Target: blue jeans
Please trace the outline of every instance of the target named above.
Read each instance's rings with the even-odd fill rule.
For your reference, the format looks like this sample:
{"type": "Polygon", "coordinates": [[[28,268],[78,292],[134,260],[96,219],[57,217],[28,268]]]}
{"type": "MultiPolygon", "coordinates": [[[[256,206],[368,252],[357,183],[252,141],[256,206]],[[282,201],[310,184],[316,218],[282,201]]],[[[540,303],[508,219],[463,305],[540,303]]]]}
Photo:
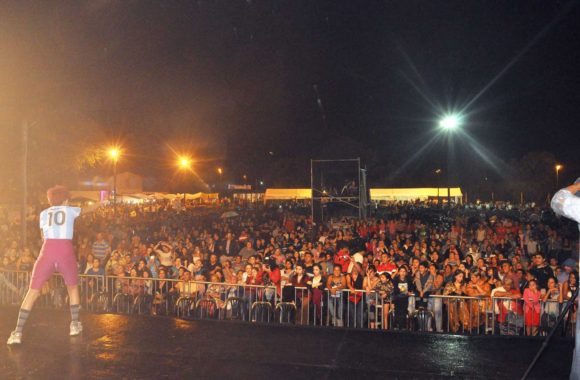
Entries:
{"type": "Polygon", "coordinates": [[[432,312],[434,315],[435,319],[436,331],[438,332],[442,332],[442,308],[443,302],[442,298],[434,297],[430,297],[428,300],[428,307],[427,305],[428,310],[432,312]]]}
{"type": "Polygon", "coordinates": [[[362,300],[356,303],[349,301],[348,304],[348,319],[349,327],[354,328],[359,328],[363,327],[363,316],[365,301],[364,303],[362,300]]]}
{"type": "Polygon", "coordinates": [[[341,292],[337,292],[337,297],[331,296],[329,298],[329,306],[328,304],[330,314],[332,318],[332,322],[334,326],[340,327],[344,326],[343,317],[343,297],[341,292]]]}

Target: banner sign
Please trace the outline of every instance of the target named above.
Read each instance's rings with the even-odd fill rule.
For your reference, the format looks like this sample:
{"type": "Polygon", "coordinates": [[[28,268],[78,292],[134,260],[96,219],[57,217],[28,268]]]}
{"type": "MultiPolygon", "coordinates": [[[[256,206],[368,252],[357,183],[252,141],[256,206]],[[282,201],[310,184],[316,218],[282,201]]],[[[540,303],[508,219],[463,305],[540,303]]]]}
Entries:
{"type": "Polygon", "coordinates": [[[228,189],[231,190],[252,190],[252,186],[250,185],[244,185],[232,184],[228,184],[228,189]]]}

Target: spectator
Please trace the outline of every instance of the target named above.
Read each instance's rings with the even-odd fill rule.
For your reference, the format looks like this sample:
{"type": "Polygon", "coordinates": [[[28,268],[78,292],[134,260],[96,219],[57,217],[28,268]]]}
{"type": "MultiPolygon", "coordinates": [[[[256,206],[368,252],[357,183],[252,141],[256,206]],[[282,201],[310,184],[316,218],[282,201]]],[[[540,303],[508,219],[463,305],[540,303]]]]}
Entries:
{"type": "Polygon", "coordinates": [[[495,312],[497,316],[497,321],[500,326],[499,332],[504,335],[515,335],[520,327],[523,327],[523,309],[520,303],[516,301],[522,297],[519,289],[515,288],[511,278],[507,278],[502,282],[497,284],[500,285],[493,290],[492,289],[491,298],[500,298],[494,301],[495,312]]]}
{"type": "Polygon", "coordinates": [[[257,253],[252,246],[252,242],[248,240],[245,244],[244,248],[240,249],[239,256],[241,256],[242,260],[248,260],[249,257],[257,255],[257,253]]]}
{"type": "Polygon", "coordinates": [[[474,328],[479,329],[484,324],[485,320],[486,304],[485,300],[491,295],[491,288],[480,272],[476,271],[471,271],[470,280],[464,289],[466,296],[478,298],[479,299],[471,299],[467,301],[467,314],[469,317],[468,325],[470,330],[474,328]]]}
{"type": "Polygon", "coordinates": [[[377,308],[382,303],[379,298],[379,294],[376,290],[380,282],[380,280],[376,273],[376,269],[374,265],[369,265],[366,271],[366,275],[363,280],[363,288],[366,292],[365,294],[366,304],[368,312],[368,319],[370,323],[369,328],[376,328],[377,312],[377,308]]]}
{"type": "Polygon", "coordinates": [[[95,240],[93,243],[91,252],[94,258],[96,258],[103,262],[107,259],[106,258],[110,253],[110,248],[109,243],[105,240],[102,232],[97,232],[95,240]]]}
{"type": "Polygon", "coordinates": [[[422,261],[419,265],[418,269],[415,275],[414,285],[417,293],[418,299],[416,302],[417,307],[427,307],[427,301],[433,286],[434,277],[428,270],[429,265],[427,261],[422,261]]]}
{"type": "Polygon", "coordinates": [[[541,306],[540,302],[541,298],[541,293],[537,287],[537,281],[533,279],[529,281],[528,286],[524,291],[523,295],[524,303],[524,318],[526,329],[526,335],[531,336],[537,335],[540,324],[540,318],[541,306]]]}
{"type": "Polygon", "coordinates": [[[347,288],[347,284],[345,276],[342,273],[342,265],[336,264],[333,269],[333,274],[328,278],[326,287],[330,290],[329,301],[329,309],[333,326],[340,327],[344,326],[343,319],[343,306],[344,302],[343,297],[343,290],[347,288]]]}
{"type": "Polygon", "coordinates": [[[310,298],[308,290],[308,286],[309,276],[305,273],[304,268],[301,263],[295,266],[295,273],[291,276],[290,281],[291,286],[294,288],[296,304],[298,311],[297,323],[302,324],[308,324],[308,311],[309,306],[310,298]]]}
{"type": "Polygon", "coordinates": [[[26,247],[22,250],[22,254],[18,259],[16,263],[16,269],[19,271],[32,271],[34,264],[36,260],[35,258],[28,247],[26,247]]]}
{"type": "Polygon", "coordinates": [[[413,294],[413,282],[408,273],[406,267],[400,267],[397,274],[393,280],[393,285],[394,289],[393,296],[393,302],[395,309],[395,329],[404,329],[407,327],[407,323],[409,300],[409,296],[413,294]]]}
{"type": "Polygon", "coordinates": [[[432,312],[434,316],[435,320],[436,332],[443,332],[443,298],[437,296],[443,295],[444,285],[444,278],[441,273],[437,273],[434,277],[433,286],[431,290],[431,296],[428,301],[428,310],[432,312]]]}
{"type": "Polygon", "coordinates": [[[536,278],[539,289],[547,289],[548,281],[549,278],[554,276],[553,272],[551,268],[545,264],[544,256],[540,253],[536,253],[533,257],[533,266],[530,270],[530,273],[536,278]]]}
{"type": "Polygon", "coordinates": [[[91,268],[89,268],[86,272],[87,275],[96,276],[102,276],[106,275],[104,270],[101,266],[101,262],[98,258],[94,258],[92,264],[91,268]]]}
{"type": "Polygon", "coordinates": [[[313,274],[312,278],[308,282],[309,288],[311,292],[312,296],[312,300],[314,312],[314,322],[321,325],[323,320],[322,315],[322,308],[323,298],[326,280],[323,275],[321,266],[318,264],[313,264],[313,274]]]}
{"type": "Polygon", "coordinates": [[[555,324],[557,319],[560,312],[560,305],[562,301],[562,296],[561,285],[557,283],[556,277],[549,277],[547,281],[547,289],[543,295],[542,300],[544,303],[544,307],[542,319],[542,326],[547,329],[551,329],[555,324]]]}
{"type": "Polygon", "coordinates": [[[164,266],[159,269],[159,281],[155,283],[157,285],[154,291],[154,297],[152,305],[152,314],[159,314],[163,309],[166,313],[169,309],[169,305],[173,304],[168,297],[171,294],[172,284],[171,282],[167,281],[167,271],[164,266]]]}
{"type": "MultiPolygon", "coordinates": [[[[468,322],[466,316],[468,315],[467,306],[462,299],[448,299],[447,308],[448,306],[448,314],[450,330],[455,333],[463,326],[464,331],[468,330],[468,322]]],[[[453,281],[449,282],[444,288],[443,295],[448,296],[461,296],[465,295],[465,286],[464,282],[465,276],[463,272],[459,270],[456,270],[453,275],[453,281]]]]}
{"type": "Polygon", "coordinates": [[[237,241],[235,241],[232,233],[228,232],[224,240],[220,242],[219,247],[218,249],[222,256],[222,257],[225,256],[224,259],[228,258],[226,257],[231,257],[237,254],[238,254],[239,248],[237,241]]]}
{"type": "Polygon", "coordinates": [[[362,268],[361,264],[355,262],[352,271],[346,276],[347,282],[347,286],[349,290],[348,299],[349,308],[348,319],[349,327],[362,327],[364,308],[362,301],[363,297],[363,281],[362,268]]]}

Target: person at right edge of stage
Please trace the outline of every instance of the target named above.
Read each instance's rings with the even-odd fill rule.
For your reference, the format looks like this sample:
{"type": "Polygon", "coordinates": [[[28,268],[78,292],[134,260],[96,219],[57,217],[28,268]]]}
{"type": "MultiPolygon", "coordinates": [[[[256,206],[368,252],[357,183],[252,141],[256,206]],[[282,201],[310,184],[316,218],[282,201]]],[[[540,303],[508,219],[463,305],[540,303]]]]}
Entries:
{"type": "MultiPolygon", "coordinates": [[[[24,325],[37,298],[43,285],[52,275],[56,271],[61,273],[67,286],[71,315],[70,336],[79,335],[83,329],[82,324],[79,319],[80,300],[78,286],[79,279],[77,261],[75,257],[72,240],[74,232],[74,220],[82,213],[79,207],[68,206],[69,192],[64,186],[56,186],[47,190],[47,196],[50,207],[40,212],[40,227],[44,242],[32,272],[29,288],[20,308],[16,328],[11,334],[7,342],[8,345],[20,344],[22,339],[22,333],[24,325]]],[[[96,210],[98,203],[84,210],[84,213],[96,210]]]]}
{"type": "MultiPolygon", "coordinates": [[[[580,177],[574,184],[560,190],[555,194],[551,202],[551,206],[555,213],[573,220],[579,223],[579,230],[580,228],[580,177]]],[[[570,377],[571,380],[576,380],[580,379],[580,313],[577,313],[575,343],[575,347],[571,372],[570,377]]]]}

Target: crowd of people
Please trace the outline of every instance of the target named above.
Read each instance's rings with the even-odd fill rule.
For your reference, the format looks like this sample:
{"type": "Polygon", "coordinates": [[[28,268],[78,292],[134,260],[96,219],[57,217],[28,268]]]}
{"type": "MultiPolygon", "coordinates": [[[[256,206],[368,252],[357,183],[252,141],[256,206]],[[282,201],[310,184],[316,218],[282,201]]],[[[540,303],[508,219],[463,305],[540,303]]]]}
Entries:
{"type": "MultiPolygon", "coordinates": [[[[577,229],[573,224],[547,217],[528,218],[530,208],[514,213],[492,207],[485,209],[467,206],[440,208],[418,203],[393,204],[381,209],[380,215],[364,220],[340,218],[317,224],[298,208],[256,205],[250,208],[236,210],[237,216],[223,217],[224,209],[216,207],[173,208],[170,204],[158,203],[141,206],[104,207],[80,219],[76,225],[75,244],[80,273],[126,279],[116,282],[119,291],[149,293],[154,298],[153,306],[170,297],[196,293],[212,299],[223,309],[226,295],[222,290],[226,284],[243,286],[249,294],[253,286],[269,286],[273,292],[261,292],[261,298],[294,301],[297,307],[295,319],[299,323],[316,318],[323,324],[405,329],[409,326],[409,317],[415,310],[428,310],[434,322],[428,329],[457,332],[482,328],[491,296],[510,300],[496,303],[497,323],[512,322],[528,335],[537,335],[543,326],[553,324],[563,306],[578,288],[577,257],[578,248],[577,229]]],[[[29,233],[29,246],[21,248],[17,240],[20,228],[3,217],[0,222],[6,238],[2,243],[0,270],[31,271],[40,242],[40,236],[29,233]]],[[[542,215],[541,209],[536,209],[534,215],[542,215]]]]}

